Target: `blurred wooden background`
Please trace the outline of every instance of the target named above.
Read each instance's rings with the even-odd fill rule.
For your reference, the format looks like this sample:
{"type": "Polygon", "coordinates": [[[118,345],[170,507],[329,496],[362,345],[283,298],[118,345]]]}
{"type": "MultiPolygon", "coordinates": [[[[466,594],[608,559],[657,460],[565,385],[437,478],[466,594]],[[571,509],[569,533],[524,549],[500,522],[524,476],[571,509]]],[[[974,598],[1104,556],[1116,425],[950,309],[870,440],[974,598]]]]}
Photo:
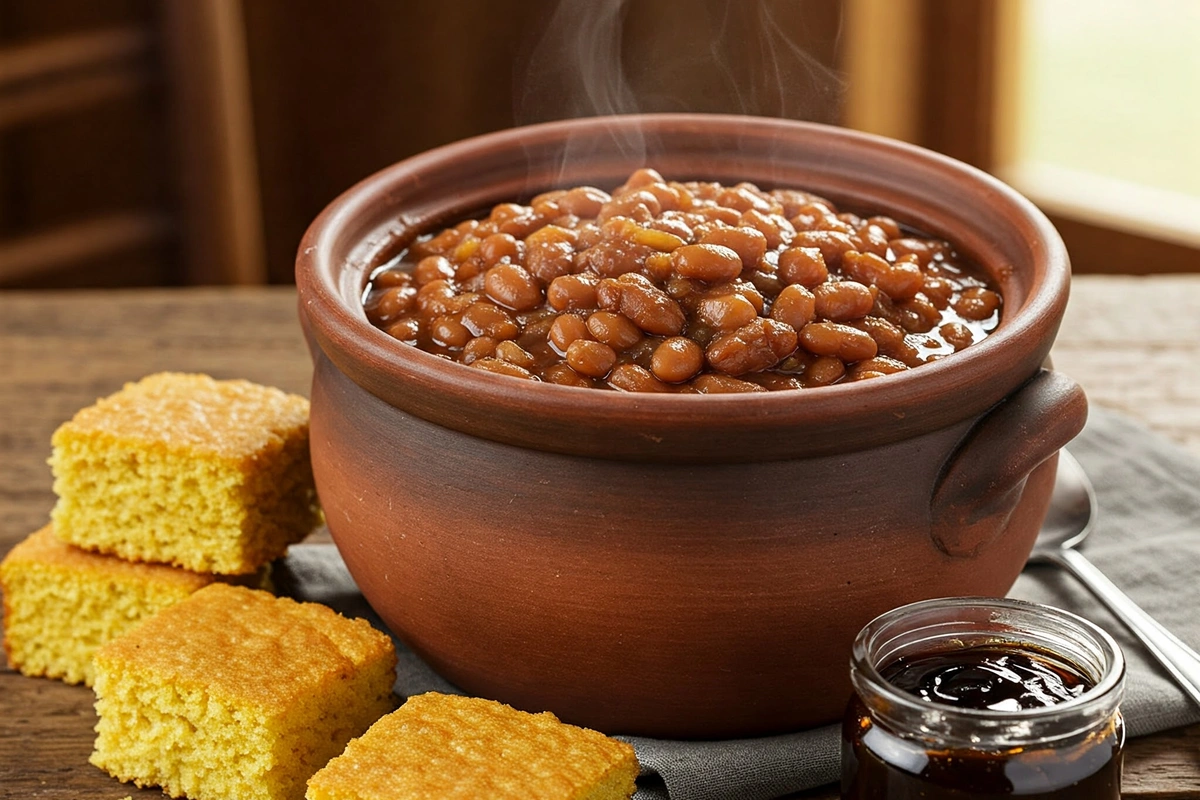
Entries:
{"type": "MultiPolygon", "coordinates": [[[[337,194],[377,169],[429,147],[517,124],[598,111],[653,110],[730,111],[838,122],[900,136],[989,168],[996,0],[632,0],[626,3],[589,0],[0,0],[0,288],[71,287],[291,282],[294,250],[308,222],[337,194]],[[579,81],[598,79],[613,91],[585,97],[579,81]],[[624,58],[613,68],[617,39],[624,58]]],[[[1059,219],[1078,266],[1099,271],[1120,270],[1120,248],[1162,247],[1153,270],[1196,269],[1195,250],[1142,240],[1059,219]]]]}

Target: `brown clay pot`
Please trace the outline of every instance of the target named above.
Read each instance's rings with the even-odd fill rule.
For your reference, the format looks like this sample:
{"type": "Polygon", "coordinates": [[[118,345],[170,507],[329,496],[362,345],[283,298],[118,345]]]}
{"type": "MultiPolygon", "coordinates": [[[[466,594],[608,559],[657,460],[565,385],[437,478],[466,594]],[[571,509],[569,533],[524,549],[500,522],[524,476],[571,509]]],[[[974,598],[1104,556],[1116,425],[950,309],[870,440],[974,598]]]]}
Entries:
{"type": "Polygon", "coordinates": [[[837,719],[849,692],[847,663],[852,639],[861,626],[886,609],[927,597],[1005,594],[1023,565],[1048,504],[1058,449],[1082,428],[1087,404],[1077,384],[1043,367],[1066,304],[1070,269],[1062,242],[1044,216],[1010,188],[961,163],[897,142],[819,125],[741,117],[663,115],[576,120],[506,131],[447,146],[394,165],[353,187],[324,210],[303,239],[297,265],[301,317],[313,353],[312,452],[318,489],[334,539],[368,601],[407,644],[463,689],[607,732],[695,738],[746,736],[792,730],[837,719]],[[1006,298],[1003,323],[989,338],[948,359],[886,378],[813,390],[720,396],[626,394],[527,382],[469,369],[396,342],[367,322],[359,302],[369,273],[419,233],[474,210],[558,186],[614,186],[643,164],[676,178],[807,188],[850,208],[881,212],[950,240],[992,273],[1006,298]]]}

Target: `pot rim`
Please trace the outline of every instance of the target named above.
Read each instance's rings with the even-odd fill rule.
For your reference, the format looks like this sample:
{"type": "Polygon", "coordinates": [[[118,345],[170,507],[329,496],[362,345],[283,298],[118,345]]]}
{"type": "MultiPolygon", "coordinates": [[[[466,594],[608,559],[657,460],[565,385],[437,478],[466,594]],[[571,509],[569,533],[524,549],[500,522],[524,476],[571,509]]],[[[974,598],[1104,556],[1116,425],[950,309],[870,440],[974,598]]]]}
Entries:
{"type": "MultiPolygon", "coordinates": [[[[520,446],[579,455],[671,461],[768,460],[859,449],[902,439],[982,414],[1031,376],[1045,359],[1066,306],[1070,269],[1065,247],[1049,220],[1027,199],[992,176],[954,159],[899,141],[817,123],[717,114],[649,114],[564,120],[499,131],[456,142],[410,157],[367,177],[335,199],[308,227],[297,254],[296,276],[302,321],[315,345],[360,386],[390,404],[447,427],[520,446]],[[633,131],[653,136],[717,136],[738,144],[775,142],[780,147],[826,148],[825,165],[893,166],[928,188],[965,186],[991,218],[1008,223],[1028,247],[1032,275],[1017,308],[1010,308],[1010,293],[1004,285],[1005,311],[999,327],[978,343],[943,360],[879,379],[805,390],[719,395],[623,393],[518,380],[466,367],[396,341],[367,321],[360,299],[367,274],[418,232],[425,232],[435,217],[404,213],[406,198],[429,189],[430,180],[453,165],[462,174],[500,155],[515,158],[542,147],[560,146],[578,136],[598,138],[633,131]],[[703,444],[696,435],[719,430],[734,437],[749,436],[755,452],[730,454],[728,435],[703,444]],[[586,429],[564,438],[562,424],[586,422],[586,429]]],[[[942,216],[953,215],[952,197],[941,202],[914,191],[907,199],[942,216]]],[[[948,239],[962,252],[961,238],[940,232],[941,225],[917,220],[924,231],[948,239]]],[[[578,184],[572,173],[586,173],[591,164],[567,165],[566,185],[578,184]]],[[[628,170],[656,162],[620,156],[628,170]]],[[[795,187],[837,197],[843,192],[802,185],[795,187]]],[[[849,196],[869,195],[867,181],[849,196]]],[[[905,217],[885,205],[876,212],[905,217]]],[[[971,227],[982,242],[991,233],[971,227]]],[[[1007,280],[990,264],[993,279],[1007,280]]],[[[894,202],[906,195],[893,187],[894,202]]]]}

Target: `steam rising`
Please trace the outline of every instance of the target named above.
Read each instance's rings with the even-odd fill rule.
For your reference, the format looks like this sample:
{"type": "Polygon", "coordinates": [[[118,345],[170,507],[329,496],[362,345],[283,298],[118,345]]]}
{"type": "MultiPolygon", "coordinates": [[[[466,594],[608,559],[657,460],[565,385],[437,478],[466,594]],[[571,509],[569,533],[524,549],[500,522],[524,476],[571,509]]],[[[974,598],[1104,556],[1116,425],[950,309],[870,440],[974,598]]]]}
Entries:
{"type": "MultiPolygon", "coordinates": [[[[798,0],[559,0],[545,29],[514,76],[515,119],[520,124],[563,118],[661,111],[723,112],[822,121],[836,120],[842,85],[840,78],[804,48],[805,17],[817,9],[813,3],[798,0]]],[[[644,155],[646,143],[626,136],[616,142],[626,156],[644,155]]]]}

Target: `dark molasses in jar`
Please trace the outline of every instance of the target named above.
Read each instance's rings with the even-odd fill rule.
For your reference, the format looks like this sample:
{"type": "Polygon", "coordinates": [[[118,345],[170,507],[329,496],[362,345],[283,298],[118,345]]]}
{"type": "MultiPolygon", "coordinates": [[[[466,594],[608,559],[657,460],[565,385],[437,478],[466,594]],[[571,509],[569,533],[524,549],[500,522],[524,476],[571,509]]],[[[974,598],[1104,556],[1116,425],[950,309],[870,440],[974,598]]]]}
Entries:
{"type": "Polygon", "coordinates": [[[872,621],[855,640],[851,676],[856,690],[843,723],[842,797],[857,800],[956,800],[1019,797],[1031,800],[1118,800],[1124,729],[1118,706],[1123,691],[1124,663],[1119,648],[1101,629],[1066,612],[1013,600],[958,598],[922,602],[894,610],[872,621]]]}

